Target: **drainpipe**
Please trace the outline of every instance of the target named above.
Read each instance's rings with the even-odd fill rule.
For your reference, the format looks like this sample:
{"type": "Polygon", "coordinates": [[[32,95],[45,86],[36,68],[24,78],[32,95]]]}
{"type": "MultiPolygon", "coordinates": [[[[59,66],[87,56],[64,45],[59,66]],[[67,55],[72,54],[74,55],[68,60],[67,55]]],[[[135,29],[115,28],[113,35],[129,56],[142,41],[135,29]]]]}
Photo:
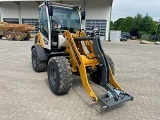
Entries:
{"type": "Polygon", "coordinates": [[[110,19],[109,23],[109,27],[108,36],[108,41],[112,41],[110,39],[110,24],[111,18],[112,8],[113,0],[110,1],[111,6],[109,7],[111,7],[110,12],[110,16],[109,21],[110,19]]]}

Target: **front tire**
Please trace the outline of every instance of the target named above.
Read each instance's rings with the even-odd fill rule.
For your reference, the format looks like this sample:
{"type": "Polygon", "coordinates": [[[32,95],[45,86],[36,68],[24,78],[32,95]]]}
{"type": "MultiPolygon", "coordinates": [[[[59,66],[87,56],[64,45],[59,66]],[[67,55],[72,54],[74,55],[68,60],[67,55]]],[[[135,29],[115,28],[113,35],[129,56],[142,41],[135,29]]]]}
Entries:
{"type": "Polygon", "coordinates": [[[51,89],[54,94],[58,95],[67,93],[70,89],[72,85],[72,79],[73,81],[71,69],[67,59],[64,57],[53,57],[51,58],[50,59],[48,63],[47,69],[48,77],[49,84],[51,89]]]}
{"type": "Polygon", "coordinates": [[[46,63],[44,62],[40,62],[37,54],[36,48],[33,48],[32,51],[32,57],[31,55],[32,59],[32,67],[34,71],[38,72],[42,72],[46,70],[46,63]]]}

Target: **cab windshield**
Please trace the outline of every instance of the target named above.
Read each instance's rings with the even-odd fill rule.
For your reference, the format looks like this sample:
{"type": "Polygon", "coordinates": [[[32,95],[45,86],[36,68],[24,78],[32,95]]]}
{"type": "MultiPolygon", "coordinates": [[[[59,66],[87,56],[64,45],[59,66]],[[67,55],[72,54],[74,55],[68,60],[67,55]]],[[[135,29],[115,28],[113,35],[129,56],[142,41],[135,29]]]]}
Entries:
{"type": "Polygon", "coordinates": [[[68,30],[73,33],[73,32],[77,32],[76,31],[81,29],[81,24],[78,11],[75,9],[64,8],[58,7],[53,7],[53,16],[51,16],[51,30],[54,30],[56,25],[55,24],[62,26],[60,28],[60,29],[67,30],[68,30]]]}

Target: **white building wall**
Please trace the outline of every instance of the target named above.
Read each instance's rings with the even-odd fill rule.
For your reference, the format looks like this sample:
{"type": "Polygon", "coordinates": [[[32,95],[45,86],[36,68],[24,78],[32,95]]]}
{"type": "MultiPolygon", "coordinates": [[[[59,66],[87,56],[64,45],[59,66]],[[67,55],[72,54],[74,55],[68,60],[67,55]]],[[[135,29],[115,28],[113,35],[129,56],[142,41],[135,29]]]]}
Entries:
{"type": "Polygon", "coordinates": [[[21,18],[24,18],[33,19],[31,18],[36,19],[34,18],[39,18],[38,6],[40,6],[35,2],[20,2],[20,7],[21,13],[20,11],[21,15],[21,18]]]}
{"type": "Polygon", "coordinates": [[[95,0],[96,1],[90,0],[86,0],[85,4],[86,8],[85,6],[87,12],[86,14],[86,18],[91,19],[100,19],[105,20],[103,19],[108,19],[110,14],[109,15],[110,9],[109,11],[110,7],[109,8],[110,4],[109,1],[111,0],[97,0],[99,1],[95,0]]]}
{"type": "Polygon", "coordinates": [[[86,0],[86,6],[85,4],[86,8],[85,6],[87,12],[86,13],[86,19],[94,19],[103,20],[107,20],[106,30],[106,34],[105,39],[108,40],[109,36],[110,20],[111,4],[110,0],[94,0],[96,1],[90,0],[86,0]]]}
{"type": "Polygon", "coordinates": [[[3,21],[3,18],[18,18],[20,19],[20,23],[21,23],[21,19],[25,18],[30,19],[38,19],[38,6],[39,6],[36,2],[32,2],[28,1],[29,2],[20,2],[20,6],[13,2],[4,2],[0,4],[1,17],[1,21],[3,21]]]}
{"type": "Polygon", "coordinates": [[[1,22],[3,19],[4,18],[19,18],[19,9],[18,5],[12,2],[7,3],[9,2],[4,2],[0,4],[1,18],[1,22]]]}
{"type": "Polygon", "coordinates": [[[111,42],[119,42],[121,37],[121,31],[117,30],[111,30],[110,33],[110,38],[111,42]]]}

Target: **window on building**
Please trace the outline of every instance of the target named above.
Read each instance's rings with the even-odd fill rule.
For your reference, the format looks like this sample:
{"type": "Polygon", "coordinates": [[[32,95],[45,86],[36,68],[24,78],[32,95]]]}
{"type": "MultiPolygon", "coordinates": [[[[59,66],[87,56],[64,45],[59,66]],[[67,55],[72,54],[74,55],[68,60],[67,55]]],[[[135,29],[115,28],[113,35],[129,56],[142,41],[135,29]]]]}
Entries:
{"type": "Polygon", "coordinates": [[[3,18],[3,21],[8,23],[12,23],[19,24],[19,18],[3,18]]]}
{"type": "Polygon", "coordinates": [[[86,22],[86,30],[91,30],[93,26],[98,27],[98,28],[100,31],[100,36],[105,36],[106,30],[106,26],[107,20],[99,20],[87,19],[86,22]]]}
{"type": "Polygon", "coordinates": [[[32,33],[37,33],[39,28],[39,26],[35,23],[38,23],[38,19],[22,19],[22,24],[34,25],[35,26],[35,30],[33,31],[29,31],[32,33]]]}

